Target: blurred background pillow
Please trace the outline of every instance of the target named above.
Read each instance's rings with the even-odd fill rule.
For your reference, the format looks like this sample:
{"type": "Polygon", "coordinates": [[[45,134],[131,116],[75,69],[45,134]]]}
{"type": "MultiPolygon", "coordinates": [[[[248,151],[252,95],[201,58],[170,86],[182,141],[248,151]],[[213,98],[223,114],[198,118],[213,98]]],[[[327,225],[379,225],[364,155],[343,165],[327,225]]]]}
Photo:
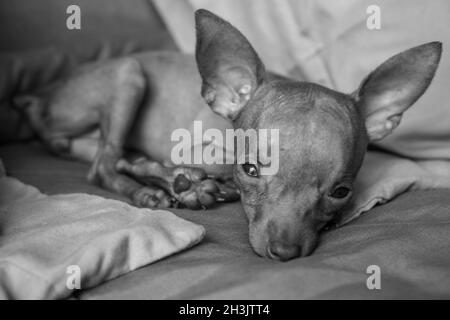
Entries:
{"type": "Polygon", "coordinates": [[[52,47],[65,50],[81,58],[90,59],[98,56],[102,51],[104,55],[126,52],[168,48],[174,49],[173,42],[156,11],[151,0],[41,0],[37,1],[21,0],[1,0],[0,5],[0,51],[5,52],[47,48],[52,47]],[[69,30],[66,25],[66,20],[71,15],[66,12],[69,5],[76,5],[80,7],[81,15],[81,29],[69,30]]]}
{"type": "Polygon", "coordinates": [[[31,132],[24,126],[17,111],[11,108],[13,97],[19,94],[33,92],[65,74],[81,63],[114,57],[145,50],[173,50],[177,48],[150,0],[41,0],[37,1],[21,0],[1,0],[0,6],[0,144],[30,138],[31,132]],[[81,29],[69,30],[65,21],[71,16],[71,12],[67,13],[67,8],[71,5],[79,6],[81,13],[81,29]]]}

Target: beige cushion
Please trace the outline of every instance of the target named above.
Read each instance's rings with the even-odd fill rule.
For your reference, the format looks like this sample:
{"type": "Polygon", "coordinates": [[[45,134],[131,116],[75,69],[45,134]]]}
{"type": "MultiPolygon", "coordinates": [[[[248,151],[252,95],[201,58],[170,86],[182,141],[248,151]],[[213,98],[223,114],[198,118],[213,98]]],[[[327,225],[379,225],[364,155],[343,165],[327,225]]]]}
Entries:
{"type": "Polygon", "coordinates": [[[42,194],[34,187],[24,184],[15,178],[0,177],[0,299],[47,299],[64,298],[70,296],[73,290],[90,288],[100,283],[159,260],[196,244],[202,240],[205,234],[203,227],[182,219],[165,210],[138,209],[123,202],[86,194],[68,194],[49,196],[42,194]],[[71,278],[79,270],[79,288],[75,278],[71,278]]]}

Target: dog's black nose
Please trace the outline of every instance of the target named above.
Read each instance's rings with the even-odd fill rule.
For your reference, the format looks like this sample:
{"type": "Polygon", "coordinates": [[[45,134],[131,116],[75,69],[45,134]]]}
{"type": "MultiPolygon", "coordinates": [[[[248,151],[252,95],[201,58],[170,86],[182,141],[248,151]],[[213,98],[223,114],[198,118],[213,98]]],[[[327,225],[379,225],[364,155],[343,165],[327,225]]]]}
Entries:
{"type": "Polygon", "coordinates": [[[301,247],[297,245],[288,245],[278,241],[271,241],[267,247],[267,251],[268,255],[270,258],[279,260],[284,261],[292,259],[300,256],[301,252],[301,247]]]}

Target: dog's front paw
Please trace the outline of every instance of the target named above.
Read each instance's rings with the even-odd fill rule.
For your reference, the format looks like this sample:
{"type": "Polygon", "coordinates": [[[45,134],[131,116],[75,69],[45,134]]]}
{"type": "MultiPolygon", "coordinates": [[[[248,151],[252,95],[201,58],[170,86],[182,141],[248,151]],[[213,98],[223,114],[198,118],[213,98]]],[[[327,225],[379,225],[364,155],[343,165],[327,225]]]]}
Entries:
{"type": "Polygon", "coordinates": [[[169,196],[164,190],[156,188],[148,187],[142,187],[134,192],[132,195],[133,204],[139,207],[161,208],[169,208],[175,205],[176,201],[173,197],[169,196]]]}
{"type": "Polygon", "coordinates": [[[218,202],[230,202],[238,200],[240,196],[239,191],[231,179],[214,178],[207,175],[202,169],[179,167],[174,169],[173,173],[174,177],[172,185],[172,189],[175,197],[182,204],[191,209],[209,208],[218,202]]]}
{"type": "Polygon", "coordinates": [[[116,167],[119,172],[123,172],[131,176],[137,180],[150,186],[155,184],[164,189],[181,205],[193,209],[209,208],[217,202],[229,202],[239,200],[239,191],[230,179],[215,178],[207,175],[204,169],[188,167],[167,167],[157,162],[151,161],[141,158],[131,163],[123,159],[117,163],[116,167]]]}

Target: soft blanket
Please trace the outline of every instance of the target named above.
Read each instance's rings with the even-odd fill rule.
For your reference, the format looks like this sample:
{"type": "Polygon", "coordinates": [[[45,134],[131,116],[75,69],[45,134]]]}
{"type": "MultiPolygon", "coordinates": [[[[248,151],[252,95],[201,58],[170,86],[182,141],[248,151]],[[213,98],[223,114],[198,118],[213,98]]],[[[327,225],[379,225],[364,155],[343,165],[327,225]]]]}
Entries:
{"type": "MultiPolygon", "coordinates": [[[[242,207],[239,203],[224,204],[207,211],[194,211],[186,209],[170,209],[176,215],[205,227],[206,235],[203,241],[195,247],[134,271],[90,289],[81,291],[76,297],[82,299],[309,299],[413,299],[450,298],[450,189],[406,192],[384,205],[375,207],[369,212],[341,227],[324,232],[314,253],[310,256],[286,262],[280,262],[255,255],[248,241],[248,227],[242,207]],[[369,290],[366,281],[371,274],[366,269],[374,264],[381,268],[381,290],[369,290]]],[[[49,194],[87,192],[109,198],[119,199],[117,195],[103,190],[88,183],[84,177],[90,165],[52,156],[41,147],[17,144],[0,148],[0,156],[4,161],[9,173],[49,194]]]]}

